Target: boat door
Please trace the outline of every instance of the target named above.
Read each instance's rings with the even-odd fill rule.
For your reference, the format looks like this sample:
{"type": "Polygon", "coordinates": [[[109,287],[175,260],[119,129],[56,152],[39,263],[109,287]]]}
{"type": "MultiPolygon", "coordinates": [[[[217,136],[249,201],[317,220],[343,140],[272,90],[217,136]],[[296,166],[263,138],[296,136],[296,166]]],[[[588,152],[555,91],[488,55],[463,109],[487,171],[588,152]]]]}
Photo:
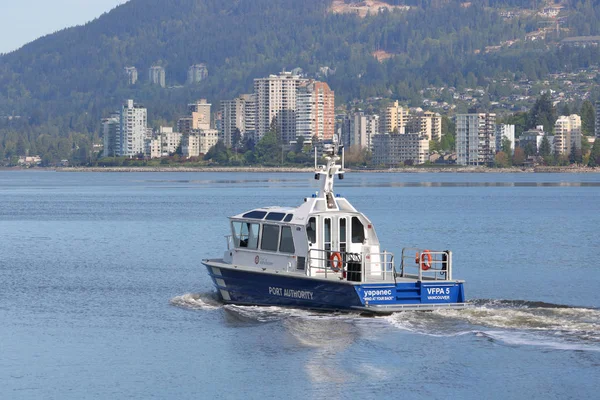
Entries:
{"type": "Polygon", "coordinates": [[[321,221],[322,233],[321,237],[322,241],[320,248],[324,250],[324,254],[323,256],[325,263],[324,267],[332,268],[332,262],[330,261],[335,253],[339,253],[342,260],[342,266],[345,261],[345,254],[347,250],[347,232],[348,220],[347,216],[320,216],[321,221]]]}

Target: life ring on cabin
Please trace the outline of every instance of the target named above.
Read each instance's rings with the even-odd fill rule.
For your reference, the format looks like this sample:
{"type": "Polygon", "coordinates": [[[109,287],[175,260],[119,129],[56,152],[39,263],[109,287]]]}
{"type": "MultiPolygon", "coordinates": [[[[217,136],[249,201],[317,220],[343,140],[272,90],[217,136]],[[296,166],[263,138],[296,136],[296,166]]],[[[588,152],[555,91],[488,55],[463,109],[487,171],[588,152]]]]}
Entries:
{"type": "Polygon", "coordinates": [[[431,254],[429,250],[424,250],[422,254],[416,253],[415,262],[416,264],[420,264],[422,268],[422,270],[426,271],[430,269],[432,265],[432,258],[431,254]]]}
{"type": "Polygon", "coordinates": [[[336,252],[332,253],[329,259],[331,268],[334,272],[339,272],[342,267],[342,257],[340,253],[339,252],[336,252]]]}

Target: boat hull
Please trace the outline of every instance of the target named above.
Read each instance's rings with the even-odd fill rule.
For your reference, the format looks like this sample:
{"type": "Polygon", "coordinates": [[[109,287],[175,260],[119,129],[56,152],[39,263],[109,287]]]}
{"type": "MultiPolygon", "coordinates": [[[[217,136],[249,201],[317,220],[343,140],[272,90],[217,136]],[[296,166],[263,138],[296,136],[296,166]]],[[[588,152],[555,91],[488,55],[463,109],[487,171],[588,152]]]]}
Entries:
{"type": "Polygon", "coordinates": [[[340,311],[358,311],[372,313],[389,313],[406,310],[432,310],[440,308],[462,308],[466,305],[464,297],[463,283],[451,281],[419,282],[375,283],[364,284],[342,280],[326,280],[294,275],[247,270],[224,264],[205,261],[204,263],[222,301],[228,303],[243,305],[277,306],[340,311]]]}

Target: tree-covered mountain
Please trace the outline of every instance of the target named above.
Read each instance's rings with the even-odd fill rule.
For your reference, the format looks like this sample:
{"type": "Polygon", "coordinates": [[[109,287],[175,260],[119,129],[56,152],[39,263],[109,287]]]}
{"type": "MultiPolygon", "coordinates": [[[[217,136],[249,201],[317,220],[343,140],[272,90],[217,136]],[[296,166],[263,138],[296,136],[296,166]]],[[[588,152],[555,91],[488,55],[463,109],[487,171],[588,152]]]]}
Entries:
{"type": "MultiPolygon", "coordinates": [[[[546,2],[531,0],[490,0],[466,3],[458,0],[386,0],[391,5],[410,5],[410,9],[381,10],[361,18],[357,15],[332,13],[330,0],[131,0],[85,25],[63,30],[39,39],[14,52],[0,56],[0,116],[19,115],[20,119],[0,121],[0,155],[15,151],[20,136],[29,152],[43,153],[60,138],[64,139],[62,149],[79,149],[99,134],[100,120],[127,98],[134,98],[148,107],[151,120],[174,121],[185,109],[187,102],[204,96],[214,103],[252,90],[253,78],[300,66],[308,75],[316,76],[322,66],[336,71],[325,79],[336,92],[336,102],[342,103],[353,99],[380,96],[417,102],[419,90],[430,85],[464,87],[470,80],[483,85],[489,77],[528,78],[541,78],[552,72],[571,70],[600,63],[598,47],[563,47],[552,44],[566,35],[600,35],[600,0],[574,0],[562,1],[570,16],[560,21],[563,28],[555,38],[535,42],[525,41],[525,34],[539,29],[544,19],[535,12],[546,2]],[[209,77],[198,85],[185,85],[188,66],[204,62],[209,68],[209,77]],[[163,65],[167,72],[167,88],[148,85],[147,69],[153,65],[163,65]],[[127,66],[136,66],[139,73],[139,83],[129,87],[123,70],[127,66]],[[508,42],[515,44],[487,54],[487,46],[499,46],[508,42]],[[518,11],[509,19],[500,14],[504,9],[518,11]],[[377,51],[387,58],[380,62],[372,55],[377,51]]],[[[55,151],[57,158],[69,151],[55,151]]]]}

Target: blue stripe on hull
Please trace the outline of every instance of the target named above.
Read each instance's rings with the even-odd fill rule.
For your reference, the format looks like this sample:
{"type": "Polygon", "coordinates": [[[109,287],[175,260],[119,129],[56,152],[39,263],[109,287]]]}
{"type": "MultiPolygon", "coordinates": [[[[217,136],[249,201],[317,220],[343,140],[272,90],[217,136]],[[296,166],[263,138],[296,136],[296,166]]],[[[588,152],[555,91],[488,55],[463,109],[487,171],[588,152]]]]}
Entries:
{"type": "Polygon", "coordinates": [[[298,307],[315,309],[338,310],[349,309],[354,306],[362,306],[353,285],[340,282],[325,282],[320,280],[306,279],[284,276],[223,268],[217,268],[222,275],[214,275],[212,266],[207,268],[220,295],[225,302],[243,304],[298,307]],[[226,291],[225,297],[221,291],[226,291]],[[227,294],[231,299],[226,299],[227,294]],[[218,282],[219,278],[223,282],[218,282]]]}

